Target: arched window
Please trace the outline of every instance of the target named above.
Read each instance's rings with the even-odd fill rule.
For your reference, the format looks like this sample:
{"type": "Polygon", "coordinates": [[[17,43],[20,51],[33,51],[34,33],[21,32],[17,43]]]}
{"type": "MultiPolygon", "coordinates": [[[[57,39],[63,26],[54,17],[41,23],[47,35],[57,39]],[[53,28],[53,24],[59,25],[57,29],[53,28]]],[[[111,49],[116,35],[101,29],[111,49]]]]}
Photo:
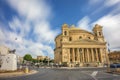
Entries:
{"type": "Polygon", "coordinates": [[[71,38],[70,36],[69,41],[72,41],[72,37],[71,38]]]}
{"type": "Polygon", "coordinates": [[[95,33],[95,36],[97,36],[97,33],[95,33]]]}
{"type": "Polygon", "coordinates": [[[100,37],[101,36],[101,32],[99,32],[100,37]]]}
{"type": "Polygon", "coordinates": [[[64,31],[64,35],[67,35],[67,31],[64,31]]]}
{"type": "Polygon", "coordinates": [[[82,39],[82,36],[80,36],[79,39],[82,39]]]}
{"type": "Polygon", "coordinates": [[[89,36],[88,39],[91,39],[89,36]]]}

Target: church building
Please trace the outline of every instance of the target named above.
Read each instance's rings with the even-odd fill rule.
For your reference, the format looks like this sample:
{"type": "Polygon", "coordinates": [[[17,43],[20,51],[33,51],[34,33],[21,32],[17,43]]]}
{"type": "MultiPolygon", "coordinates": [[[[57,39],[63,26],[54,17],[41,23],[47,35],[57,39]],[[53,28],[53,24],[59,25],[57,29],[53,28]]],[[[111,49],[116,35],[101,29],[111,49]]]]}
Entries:
{"type": "Polygon", "coordinates": [[[102,26],[101,26],[97,24],[93,28],[92,32],[87,31],[80,28],[75,27],[74,25],[70,26],[66,25],[68,24],[63,24],[61,34],[58,35],[55,39],[55,46],[56,44],[54,51],[54,57],[55,63],[61,65],[65,65],[69,67],[74,67],[91,66],[95,67],[99,66],[103,66],[109,63],[108,56],[108,54],[105,39],[104,41],[104,36],[102,30],[102,26]]]}

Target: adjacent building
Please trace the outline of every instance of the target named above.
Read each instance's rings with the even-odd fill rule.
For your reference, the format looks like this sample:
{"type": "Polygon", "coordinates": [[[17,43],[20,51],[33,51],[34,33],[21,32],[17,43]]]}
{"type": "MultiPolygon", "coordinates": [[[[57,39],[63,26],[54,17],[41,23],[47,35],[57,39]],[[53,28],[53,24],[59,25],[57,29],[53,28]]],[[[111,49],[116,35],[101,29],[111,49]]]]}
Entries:
{"type": "Polygon", "coordinates": [[[111,52],[108,54],[110,63],[112,64],[115,63],[120,63],[120,51],[115,51],[111,52]]]}
{"type": "Polygon", "coordinates": [[[51,59],[47,56],[37,56],[37,60],[44,60],[44,59],[48,60],[49,58],[49,60],[51,59]]]}
{"type": "Polygon", "coordinates": [[[70,26],[66,25],[68,24],[64,24],[62,27],[62,33],[58,35],[55,39],[55,46],[56,44],[54,51],[54,57],[55,63],[60,64],[65,64],[70,67],[73,66],[73,67],[78,66],[102,66],[109,63],[107,50],[106,49],[106,43],[104,39],[104,36],[102,30],[102,26],[101,26],[97,24],[95,26],[92,31],[94,32],[90,32],[79,28],[76,28],[74,25],[70,26]]]}
{"type": "Polygon", "coordinates": [[[15,50],[11,50],[5,46],[0,46],[0,70],[17,70],[17,58],[15,54],[14,55],[15,50]]]}

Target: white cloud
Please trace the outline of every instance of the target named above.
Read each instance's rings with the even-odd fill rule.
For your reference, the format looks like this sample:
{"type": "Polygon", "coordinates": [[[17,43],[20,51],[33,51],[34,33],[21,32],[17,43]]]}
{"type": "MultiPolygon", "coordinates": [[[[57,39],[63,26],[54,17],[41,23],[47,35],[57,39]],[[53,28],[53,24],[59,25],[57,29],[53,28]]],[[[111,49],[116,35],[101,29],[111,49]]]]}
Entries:
{"type": "Polygon", "coordinates": [[[0,41],[4,40],[5,38],[3,31],[0,29],[0,41]]]}
{"type": "Polygon", "coordinates": [[[78,21],[77,25],[78,27],[83,29],[91,31],[90,30],[90,25],[89,27],[90,19],[88,16],[86,16],[84,17],[78,21]]]}
{"type": "Polygon", "coordinates": [[[18,13],[22,16],[26,17],[30,20],[39,20],[37,19],[41,20],[39,19],[45,19],[49,17],[50,13],[50,11],[51,11],[49,6],[46,4],[44,0],[8,0],[8,1],[13,8],[18,11],[18,13]]]}
{"type": "Polygon", "coordinates": [[[104,30],[105,39],[112,45],[110,47],[113,49],[119,49],[120,48],[119,44],[120,46],[120,44],[119,38],[120,39],[118,36],[120,35],[119,29],[120,31],[120,26],[119,28],[120,22],[119,23],[120,19],[120,0],[105,0],[103,6],[102,6],[97,10],[92,13],[99,12],[100,10],[99,9],[103,10],[104,9],[108,7],[110,7],[114,6],[114,9],[110,10],[112,11],[106,15],[102,17],[92,24],[92,25],[99,24],[103,26],[103,32],[104,30]]]}
{"type": "Polygon", "coordinates": [[[29,20],[20,20],[17,16],[13,16],[12,20],[10,21],[9,22],[9,26],[14,32],[14,33],[21,35],[23,37],[27,36],[30,31],[31,27],[30,22],[29,20]],[[18,33],[18,32],[19,32],[20,33],[18,33]]]}
{"type": "MultiPolygon", "coordinates": [[[[114,9],[111,9],[112,12],[115,13],[117,12],[118,14],[120,11],[120,0],[89,0],[89,6],[93,6],[96,7],[96,10],[93,11],[92,14],[93,15],[97,14],[103,11],[104,10],[108,9],[109,8],[114,7],[114,9]]],[[[109,10],[109,11],[110,11],[111,10],[109,10]]]]}
{"type": "Polygon", "coordinates": [[[105,1],[104,5],[109,7],[110,6],[116,5],[116,4],[120,3],[120,0],[105,0],[105,1]]]}
{"type": "MultiPolygon", "coordinates": [[[[112,9],[108,11],[111,11],[107,14],[96,20],[95,22],[89,24],[93,26],[92,27],[96,24],[102,25],[103,26],[103,30],[105,37],[105,38],[110,44],[111,49],[119,49],[120,51],[120,40],[119,42],[120,38],[119,39],[120,31],[120,26],[119,28],[120,22],[119,23],[120,19],[120,0],[89,0],[89,5],[92,6],[97,7],[97,9],[92,12],[91,15],[96,16],[94,15],[98,15],[98,13],[101,13],[103,11],[111,8],[112,9]],[[98,5],[100,5],[101,3],[101,6],[98,7],[98,5]]],[[[89,29],[88,27],[87,29],[89,29]]]]}
{"type": "Polygon", "coordinates": [[[102,25],[103,26],[103,30],[105,38],[110,44],[110,47],[113,49],[119,47],[120,47],[120,39],[119,34],[120,36],[120,30],[119,32],[120,28],[119,26],[120,24],[120,14],[116,14],[118,15],[108,15],[104,16],[96,21],[96,22],[93,23],[93,25],[97,23],[98,24],[102,25]]]}
{"type": "Polygon", "coordinates": [[[102,3],[102,6],[99,7],[101,7],[104,6],[105,8],[105,6],[108,7],[115,5],[119,3],[120,3],[120,0],[89,0],[89,4],[92,5],[96,5],[100,3],[102,3]]]}
{"type": "Polygon", "coordinates": [[[12,30],[12,32],[9,30],[0,28],[0,36],[3,36],[0,39],[1,43],[11,48],[12,49],[17,49],[17,53],[22,56],[27,53],[29,53],[33,56],[41,55],[45,55],[46,53],[44,53],[45,51],[50,56],[53,58],[53,50],[51,44],[53,45],[54,43],[53,41],[58,32],[54,30],[52,30],[50,25],[49,20],[50,19],[52,15],[50,6],[43,0],[7,0],[8,4],[16,11],[18,12],[19,16],[14,14],[12,20],[8,22],[9,26],[12,30]],[[36,39],[34,42],[33,38],[36,39]],[[46,43],[50,41],[52,42],[48,43],[46,43]]]}
{"type": "Polygon", "coordinates": [[[103,1],[104,0],[89,0],[89,4],[91,5],[95,5],[103,1]]]}
{"type": "Polygon", "coordinates": [[[120,23],[120,14],[117,14],[115,15],[111,13],[109,13],[109,14],[104,16],[100,18],[96,21],[92,23],[90,23],[90,21],[89,17],[86,16],[83,18],[78,22],[78,26],[83,29],[85,29],[89,31],[93,30],[92,29],[95,25],[96,24],[102,25],[103,27],[103,31],[106,41],[110,44],[110,48],[113,50],[118,49],[120,49],[120,39],[119,34],[120,36],[120,30],[119,32],[120,28],[120,25],[119,27],[120,23]]]}
{"type": "Polygon", "coordinates": [[[13,21],[11,22],[9,22],[10,28],[15,31],[18,29],[23,28],[20,26],[22,26],[20,21],[17,17],[13,17],[13,21]]]}
{"type": "Polygon", "coordinates": [[[11,49],[16,49],[17,50],[17,54],[21,55],[19,56],[23,56],[27,53],[29,53],[34,57],[35,57],[39,55],[45,55],[44,51],[48,52],[46,53],[50,55],[48,56],[52,56],[53,59],[53,50],[50,45],[44,45],[43,43],[39,42],[34,42],[31,40],[27,40],[24,38],[23,38],[19,35],[15,33],[7,31],[1,32],[1,31],[0,29],[0,34],[1,36],[7,37],[3,39],[4,38],[2,37],[2,40],[1,38],[0,41],[1,41],[0,45],[4,45],[9,47],[11,49]]]}
{"type": "Polygon", "coordinates": [[[50,41],[51,39],[52,43],[55,37],[58,32],[54,31],[51,30],[50,27],[47,26],[50,26],[48,22],[43,22],[45,21],[41,22],[35,25],[34,34],[35,32],[38,36],[38,40],[50,41]]]}

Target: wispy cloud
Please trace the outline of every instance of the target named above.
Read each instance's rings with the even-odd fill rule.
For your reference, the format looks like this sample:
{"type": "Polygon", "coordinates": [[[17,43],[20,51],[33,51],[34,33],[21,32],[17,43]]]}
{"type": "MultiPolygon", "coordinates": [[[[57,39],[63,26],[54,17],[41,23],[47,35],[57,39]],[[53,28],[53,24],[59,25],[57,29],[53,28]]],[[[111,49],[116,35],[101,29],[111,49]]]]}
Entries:
{"type": "Polygon", "coordinates": [[[58,32],[56,30],[52,30],[51,27],[50,22],[49,24],[49,19],[51,19],[52,14],[52,10],[48,4],[43,0],[7,0],[7,2],[11,7],[12,8],[19,14],[17,15],[13,15],[11,21],[8,21],[8,25],[11,30],[4,29],[3,30],[1,26],[0,29],[0,36],[3,36],[1,37],[0,38],[1,44],[5,45],[11,48],[12,49],[17,49],[17,53],[22,56],[27,53],[29,53],[33,55],[34,57],[38,55],[46,55],[47,52],[47,54],[52,57],[53,57],[53,48],[50,46],[54,44],[54,41],[53,41],[58,32]],[[48,43],[51,39],[51,45],[48,43]],[[44,52],[46,52],[45,54],[44,52]]]}
{"type": "Polygon", "coordinates": [[[17,9],[17,11],[20,15],[25,17],[30,20],[43,20],[49,18],[50,16],[49,17],[51,10],[49,5],[48,7],[48,3],[47,5],[44,0],[18,0],[20,1],[16,0],[8,0],[8,2],[16,11],[17,9]]]}
{"type": "Polygon", "coordinates": [[[105,1],[104,5],[109,7],[110,6],[117,5],[115,4],[120,4],[120,0],[105,0],[105,1]]]}
{"type": "Polygon", "coordinates": [[[88,0],[91,2],[88,4],[98,6],[95,4],[99,4],[99,2],[103,1],[101,2],[103,2],[102,6],[100,6],[97,10],[93,11],[94,12],[90,14],[94,14],[94,17],[96,13],[97,15],[99,11],[100,13],[103,9],[104,10],[109,7],[113,7],[112,8],[110,11],[110,12],[96,20],[97,21],[93,21],[92,23],[89,21],[91,20],[88,15],[87,17],[85,16],[82,20],[81,18],[78,22],[78,26],[80,27],[81,25],[84,29],[89,30],[94,27],[95,24],[99,24],[103,26],[103,32],[105,36],[106,41],[109,43],[110,43],[110,48],[113,50],[118,50],[116,49],[120,50],[120,40],[119,42],[120,38],[119,36],[120,34],[120,30],[119,32],[120,28],[119,26],[120,24],[120,0],[103,0],[105,1],[101,0],[101,1],[97,0],[88,0]]]}
{"type": "Polygon", "coordinates": [[[120,14],[116,15],[109,15],[103,16],[103,17],[99,19],[95,22],[92,24],[97,24],[95,23],[102,25],[103,26],[103,30],[105,37],[105,38],[107,41],[108,42],[112,45],[110,45],[111,49],[113,48],[114,50],[116,46],[116,48],[119,47],[120,47],[120,40],[119,42],[120,38],[119,36],[120,34],[120,30],[119,32],[120,28],[119,26],[120,24],[119,20],[120,22],[120,14]]]}
{"type": "Polygon", "coordinates": [[[104,31],[105,38],[108,42],[108,43],[112,44],[110,45],[111,49],[115,50],[116,48],[116,50],[119,49],[120,45],[120,44],[119,38],[120,39],[118,36],[120,35],[119,29],[120,31],[120,26],[119,28],[120,22],[119,23],[120,19],[120,0],[105,0],[104,5],[103,3],[104,8],[107,7],[113,7],[111,6],[115,7],[111,10],[111,12],[98,19],[98,20],[92,23],[93,25],[97,23],[98,24],[102,25],[103,27],[103,33],[104,31]]]}
{"type": "Polygon", "coordinates": [[[78,21],[77,25],[78,27],[83,29],[88,30],[90,31],[90,27],[89,26],[90,22],[90,18],[87,16],[84,17],[78,21]]]}

